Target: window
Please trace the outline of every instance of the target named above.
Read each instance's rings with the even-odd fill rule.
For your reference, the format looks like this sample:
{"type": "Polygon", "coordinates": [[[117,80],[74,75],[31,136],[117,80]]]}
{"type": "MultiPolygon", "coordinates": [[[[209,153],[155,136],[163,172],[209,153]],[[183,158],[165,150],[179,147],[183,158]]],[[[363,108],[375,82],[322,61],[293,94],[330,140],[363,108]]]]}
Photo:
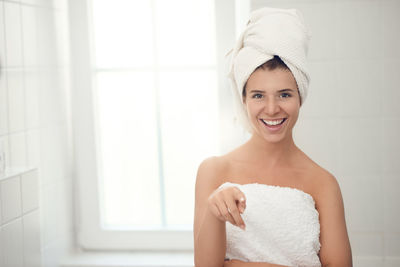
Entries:
{"type": "Polygon", "coordinates": [[[194,200],[194,186],[198,164],[207,156],[220,154],[225,147],[221,142],[225,124],[220,119],[225,109],[220,105],[230,105],[231,101],[219,88],[221,84],[219,75],[226,79],[217,63],[218,49],[226,52],[230,49],[218,47],[216,38],[225,38],[231,46],[234,36],[216,35],[216,12],[222,12],[227,20],[234,22],[231,1],[217,3],[212,0],[120,0],[116,1],[94,0],[88,2],[75,0],[70,3],[74,88],[72,97],[79,205],[78,236],[82,248],[96,249],[189,249],[193,246],[192,231],[194,200]]]}

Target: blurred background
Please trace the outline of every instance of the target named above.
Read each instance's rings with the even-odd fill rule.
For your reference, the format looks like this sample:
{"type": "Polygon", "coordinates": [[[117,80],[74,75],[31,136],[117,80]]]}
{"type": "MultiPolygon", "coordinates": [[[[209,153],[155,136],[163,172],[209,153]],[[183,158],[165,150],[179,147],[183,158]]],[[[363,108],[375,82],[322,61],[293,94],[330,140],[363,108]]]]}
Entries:
{"type": "Polygon", "coordinates": [[[340,184],[344,200],[346,220],[352,249],[354,266],[400,266],[400,137],[400,16],[400,0],[275,0],[45,0],[0,0],[0,267],[149,266],[193,266],[193,232],[194,184],[198,165],[205,157],[224,154],[247,140],[248,136],[235,121],[229,84],[226,77],[227,63],[225,56],[246,24],[249,12],[260,7],[296,8],[301,11],[312,34],[309,50],[310,90],[294,130],[295,143],[316,162],[334,175],[340,184]]]}

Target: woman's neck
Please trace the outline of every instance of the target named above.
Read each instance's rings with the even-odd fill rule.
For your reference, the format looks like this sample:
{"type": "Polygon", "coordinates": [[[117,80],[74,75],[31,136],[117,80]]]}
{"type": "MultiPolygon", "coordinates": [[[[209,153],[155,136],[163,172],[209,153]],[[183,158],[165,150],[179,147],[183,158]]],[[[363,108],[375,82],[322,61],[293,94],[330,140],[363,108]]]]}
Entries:
{"type": "Polygon", "coordinates": [[[269,142],[264,139],[257,134],[253,134],[251,138],[247,142],[245,145],[249,150],[249,155],[252,161],[264,164],[264,166],[273,168],[279,166],[286,165],[298,150],[297,146],[295,144],[291,135],[279,142],[269,142]]]}

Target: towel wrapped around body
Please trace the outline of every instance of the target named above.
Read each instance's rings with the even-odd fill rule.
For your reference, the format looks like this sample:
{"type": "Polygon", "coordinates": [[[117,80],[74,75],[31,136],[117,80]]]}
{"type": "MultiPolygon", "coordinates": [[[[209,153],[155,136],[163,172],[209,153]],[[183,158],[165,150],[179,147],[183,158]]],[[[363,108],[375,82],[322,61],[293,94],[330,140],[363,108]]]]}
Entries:
{"type": "Polygon", "coordinates": [[[321,265],[318,255],[320,248],[319,236],[320,232],[319,214],[315,207],[315,203],[312,196],[300,190],[293,188],[254,183],[244,185],[227,182],[220,186],[220,188],[231,186],[236,186],[246,195],[246,209],[241,215],[247,228],[244,230],[227,222],[226,227],[227,248],[226,253],[226,259],[236,259],[247,262],[265,262],[287,266],[306,267],[320,267],[321,265]]]}

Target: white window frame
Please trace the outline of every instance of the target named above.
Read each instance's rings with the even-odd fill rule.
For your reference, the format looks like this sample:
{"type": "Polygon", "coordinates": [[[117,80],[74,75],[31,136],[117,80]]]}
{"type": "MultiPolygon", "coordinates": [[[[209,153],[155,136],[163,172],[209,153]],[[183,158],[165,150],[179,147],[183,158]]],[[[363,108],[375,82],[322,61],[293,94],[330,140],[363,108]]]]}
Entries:
{"type": "MultiPolygon", "coordinates": [[[[71,49],[71,89],[72,121],[74,141],[74,168],[75,188],[76,230],[78,246],[84,250],[175,250],[183,251],[193,249],[193,230],[102,230],[100,223],[99,190],[95,130],[95,110],[93,100],[92,62],[93,52],[90,35],[90,18],[88,7],[88,0],[70,0],[69,5],[71,49]]],[[[225,55],[233,45],[237,35],[235,27],[238,16],[243,17],[243,12],[247,13],[250,9],[245,7],[244,0],[236,0],[241,3],[235,11],[235,1],[229,0],[215,0],[215,10],[217,18],[224,17],[224,21],[216,19],[218,84],[221,105],[227,105],[227,99],[231,98],[228,82],[226,76],[226,66],[225,55]]],[[[228,134],[232,136],[231,126],[221,123],[221,139],[228,134]]],[[[220,115],[223,122],[223,118],[228,115],[230,109],[221,109],[220,115]]],[[[222,143],[221,151],[226,151],[230,149],[229,145],[222,143]]],[[[238,133],[236,138],[230,140],[243,140],[243,133],[238,133]]]]}

